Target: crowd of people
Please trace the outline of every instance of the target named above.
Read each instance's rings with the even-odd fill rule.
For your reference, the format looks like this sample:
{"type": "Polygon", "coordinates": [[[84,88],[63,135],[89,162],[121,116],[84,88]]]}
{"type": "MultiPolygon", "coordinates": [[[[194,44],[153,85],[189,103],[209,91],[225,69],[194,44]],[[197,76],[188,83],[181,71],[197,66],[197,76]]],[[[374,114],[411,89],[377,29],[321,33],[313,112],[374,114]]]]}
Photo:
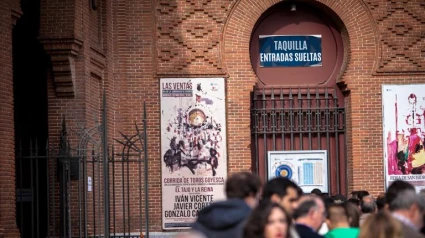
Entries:
{"type": "Polygon", "coordinates": [[[402,238],[425,238],[425,229],[423,229],[425,217],[425,192],[416,193],[415,187],[404,181],[394,181],[388,188],[386,193],[382,193],[376,198],[366,191],[354,191],[348,199],[342,195],[329,196],[316,189],[312,190],[311,193],[304,193],[298,185],[291,180],[281,177],[270,180],[263,185],[257,175],[247,172],[234,173],[227,179],[225,189],[227,200],[216,202],[200,211],[197,219],[189,232],[180,235],[180,237],[203,238],[316,238],[324,237],[329,238],[402,238]]]}

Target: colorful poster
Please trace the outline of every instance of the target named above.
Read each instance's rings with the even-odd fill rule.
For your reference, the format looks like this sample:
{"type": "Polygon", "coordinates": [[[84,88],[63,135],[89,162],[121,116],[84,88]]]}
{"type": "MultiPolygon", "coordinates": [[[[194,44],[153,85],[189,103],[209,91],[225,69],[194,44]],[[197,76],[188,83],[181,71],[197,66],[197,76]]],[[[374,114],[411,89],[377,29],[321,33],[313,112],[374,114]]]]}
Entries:
{"type": "Polygon", "coordinates": [[[322,50],[321,35],[259,35],[260,67],[315,67],[322,66],[322,50]]]}
{"type": "Polygon", "coordinates": [[[301,187],[302,190],[306,193],[310,193],[313,189],[317,188],[326,194],[328,191],[328,167],[327,150],[312,150],[310,151],[268,151],[268,178],[269,180],[276,177],[285,177],[292,180],[301,187]]]}
{"type": "Polygon", "coordinates": [[[383,129],[385,178],[386,187],[388,187],[393,180],[404,180],[411,183],[419,190],[425,187],[425,157],[424,144],[425,128],[424,124],[425,120],[425,85],[383,85],[382,89],[383,119],[383,129]]]}
{"type": "Polygon", "coordinates": [[[176,229],[187,228],[196,220],[197,214],[201,209],[216,201],[225,199],[224,187],[227,174],[225,88],[224,78],[164,78],[160,80],[161,112],[162,194],[162,213],[163,229],[176,229]]]}

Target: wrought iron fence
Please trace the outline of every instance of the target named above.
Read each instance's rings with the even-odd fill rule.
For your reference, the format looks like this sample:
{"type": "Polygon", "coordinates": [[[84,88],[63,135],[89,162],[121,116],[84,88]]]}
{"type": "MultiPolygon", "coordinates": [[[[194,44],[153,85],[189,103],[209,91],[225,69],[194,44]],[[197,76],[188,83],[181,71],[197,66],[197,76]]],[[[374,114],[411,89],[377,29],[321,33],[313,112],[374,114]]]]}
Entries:
{"type": "Polygon", "coordinates": [[[343,103],[343,96],[339,92],[337,88],[323,88],[256,88],[252,94],[251,121],[251,126],[252,148],[254,160],[253,168],[259,173],[265,175],[267,166],[267,151],[285,150],[328,150],[329,166],[330,193],[346,193],[347,185],[346,167],[347,163],[346,158],[346,130],[345,111],[343,103]]]}
{"type": "MultiPolygon", "coordinates": [[[[70,141],[65,119],[63,119],[59,145],[54,147],[49,141],[42,145],[36,140],[20,145],[16,153],[16,199],[17,223],[22,237],[140,237],[142,232],[149,238],[149,231],[147,157],[146,110],[144,104],[143,127],[141,131],[135,123],[135,134],[130,136],[121,133],[121,138],[115,140],[114,145],[108,146],[106,114],[104,109],[102,122],[90,128],[82,127],[77,131],[71,131],[77,134],[78,141],[76,149],[71,148],[70,141]]],[[[106,108],[105,98],[103,107],[106,108]]]]}

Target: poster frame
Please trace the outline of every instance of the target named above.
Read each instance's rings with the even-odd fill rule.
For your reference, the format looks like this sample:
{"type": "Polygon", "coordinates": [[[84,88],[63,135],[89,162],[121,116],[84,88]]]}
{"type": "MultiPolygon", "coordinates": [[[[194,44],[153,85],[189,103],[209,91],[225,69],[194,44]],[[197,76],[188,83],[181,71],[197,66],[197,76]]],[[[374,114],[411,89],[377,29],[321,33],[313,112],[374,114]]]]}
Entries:
{"type": "Polygon", "coordinates": [[[272,175],[273,171],[272,172],[272,167],[274,163],[272,156],[274,155],[278,155],[282,157],[287,157],[289,156],[298,158],[302,156],[310,155],[314,155],[316,157],[322,158],[323,160],[326,176],[325,181],[326,179],[326,184],[325,189],[321,189],[322,193],[329,193],[330,191],[330,174],[329,159],[327,150],[295,150],[291,151],[268,151],[267,154],[267,179],[269,180],[276,177],[272,175]]]}
{"type": "Polygon", "coordinates": [[[386,153],[387,146],[385,146],[386,141],[385,138],[385,133],[386,129],[385,124],[385,101],[384,103],[385,88],[392,85],[382,84],[381,87],[381,106],[382,112],[381,110],[382,116],[382,133],[383,147],[382,145],[383,158],[384,176],[383,183],[384,187],[384,191],[387,192],[387,172],[388,174],[387,167],[388,163],[387,152],[386,153]]]}
{"type": "MultiPolygon", "coordinates": [[[[224,94],[221,99],[224,103],[223,108],[224,111],[222,127],[223,125],[223,135],[222,147],[224,147],[224,152],[223,154],[226,162],[220,165],[225,166],[224,181],[226,181],[228,174],[228,148],[227,144],[228,140],[227,117],[227,81],[225,77],[160,77],[158,81],[160,87],[162,87],[162,83],[167,82],[183,80],[204,80],[211,83],[211,81],[215,82],[216,80],[221,81],[223,87],[222,89],[224,94]]],[[[163,183],[164,179],[163,168],[163,153],[162,148],[163,138],[165,135],[162,130],[163,116],[162,98],[163,99],[162,93],[162,89],[160,89],[160,100],[159,104],[160,108],[160,113],[159,117],[161,134],[160,137],[160,157],[161,165],[160,163],[161,193],[161,226],[162,230],[167,231],[173,231],[186,230],[191,229],[191,225],[185,226],[166,227],[164,217],[164,192],[163,183]]],[[[225,199],[225,182],[221,192],[224,197],[221,199],[225,199]]],[[[195,94],[195,90],[193,93],[195,94]]]]}
{"type": "MultiPolygon", "coordinates": [[[[404,84],[392,84],[388,83],[381,85],[381,95],[382,117],[382,148],[383,152],[382,156],[383,166],[383,173],[384,171],[383,183],[385,193],[392,182],[390,178],[391,174],[389,174],[389,156],[388,151],[387,138],[388,128],[391,126],[386,117],[386,107],[390,107],[395,106],[389,102],[384,100],[389,96],[387,92],[397,89],[402,91],[407,90],[408,87],[417,89],[420,88],[425,88],[425,84],[418,83],[404,84]]],[[[412,184],[418,192],[425,186],[420,186],[414,183],[418,181],[422,181],[425,176],[424,174],[417,174],[409,173],[411,174],[394,175],[402,177],[396,180],[402,180],[412,184]],[[405,178],[410,176],[418,176],[418,178],[410,180],[405,178]],[[423,178],[419,178],[420,175],[423,178]]],[[[400,112],[400,116],[403,109],[402,107],[395,111],[396,115],[395,127],[399,127],[397,120],[400,112]]],[[[403,100],[402,96],[399,100],[398,97],[395,102],[398,106],[398,101],[403,100]]],[[[411,91],[407,93],[412,93],[411,91]]]]}

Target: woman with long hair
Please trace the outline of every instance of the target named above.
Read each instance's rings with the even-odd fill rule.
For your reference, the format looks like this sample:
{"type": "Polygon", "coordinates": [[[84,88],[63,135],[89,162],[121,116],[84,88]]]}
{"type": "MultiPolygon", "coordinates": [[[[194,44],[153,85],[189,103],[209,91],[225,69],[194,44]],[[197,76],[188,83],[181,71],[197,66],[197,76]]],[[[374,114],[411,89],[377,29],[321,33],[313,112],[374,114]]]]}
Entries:
{"type": "Polygon", "coordinates": [[[243,234],[243,238],[290,238],[289,232],[289,228],[291,225],[291,219],[289,216],[281,206],[275,203],[268,201],[262,201],[252,212],[245,226],[243,234]]]}
{"type": "Polygon", "coordinates": [[[402,231],[402,226],[389,212],[385,211],[381,211],[374,214],[369,215],[365,220],[361,227],[360,231],[359,238],[368,238],[372,237],[377,238],[403,238],[402,231]]]}
{"type": "Polygon", "coordinates": [[[344,204],[344,205],[347,211],[349,220],[350,227],[359,227],[360,213],[356,205],[353,203],[349,201],[345,203],[344,204]]]}

